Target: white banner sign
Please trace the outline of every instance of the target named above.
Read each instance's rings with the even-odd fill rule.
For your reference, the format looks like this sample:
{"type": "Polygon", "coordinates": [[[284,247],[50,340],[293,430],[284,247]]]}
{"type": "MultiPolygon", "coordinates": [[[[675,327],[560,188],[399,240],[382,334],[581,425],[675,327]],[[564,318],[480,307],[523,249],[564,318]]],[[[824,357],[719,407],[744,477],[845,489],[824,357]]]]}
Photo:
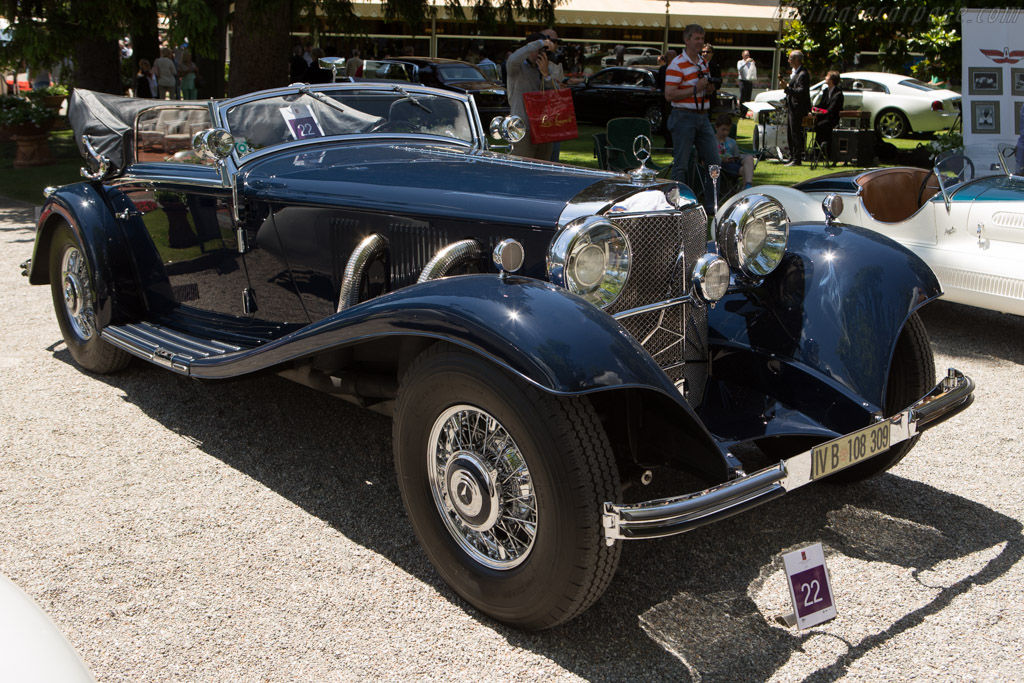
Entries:
{"type": "Polygon", "coordinates": [[[1020,133],[1021,109],[1024,102],[1024,9],[970,9],[964,8],[961,12],[963,70],[962,75],[962,117],[965,146],[998,142],[1014,143],[1020,133]]]}

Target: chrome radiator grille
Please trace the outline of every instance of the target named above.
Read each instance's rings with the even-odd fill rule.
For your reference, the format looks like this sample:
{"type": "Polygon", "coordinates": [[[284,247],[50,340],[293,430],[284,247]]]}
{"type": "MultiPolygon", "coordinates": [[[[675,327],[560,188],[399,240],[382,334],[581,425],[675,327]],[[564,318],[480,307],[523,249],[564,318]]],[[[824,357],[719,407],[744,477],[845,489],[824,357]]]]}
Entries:
{"type": "MultiPolygon", "coordinates": [[[[695,262],[706,250],[707,220],[704,208],[696,207],[681,214],[610,218],[628,237],[632,251],[632,264],[628,282],[618,298],[606,311],[613,316],[627,310],[681,296],[690,290],[689,275],[695,262]]],[[[648,351],[674,383],[684,379],[687,401],[696,406],[702,397],[707,378],[707,320],[705,307],[682,303],[668,309],[621,318],[620,322],[648,351]]]]}

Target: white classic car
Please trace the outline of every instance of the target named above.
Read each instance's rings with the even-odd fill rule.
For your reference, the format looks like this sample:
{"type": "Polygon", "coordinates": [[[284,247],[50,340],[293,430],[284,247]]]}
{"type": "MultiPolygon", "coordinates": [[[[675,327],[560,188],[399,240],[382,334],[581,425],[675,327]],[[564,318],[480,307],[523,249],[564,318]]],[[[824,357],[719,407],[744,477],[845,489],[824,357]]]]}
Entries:
{"type": "MultiPolygon", "coordinates": [[[[626,47],[624,55],[624,66],[643,65],[652,65],[657,64],[658,58],[662,53],[660,49],[652,47],[633,46],[631,47],[626,47]]],[[[601,63],[602,68],[617,65],[616,57],[613,53],[602,58],[601,63]]]]}
{"type": "MultiPolygon", "coordinates": [[[[931,132],[950,128],[960,112],[961,102],[960,94],[951,90],[939,89],[916,79],[898,74],[875,72],[851,72],[841,74],[845,108],[871,112],[871,126],[880,131],[885,138],[900,138],[911,132],[931,132]]],[[[785,97],[784,91],[780,89],[761,92],[755,98],[755,102],[767,102],[782,103],[785,97]]],[[[825,82],[821,81],[811,87],[811,101],[815,104],[825,88],[825,82]]]]}
{"type": "Polygon", "coordinates": [[[1013,145],[989,144],[968,147],[963,153],[949,153],[940,157],[932,171],[910,167],[892,167],[834,173],[809,180],[790,187],[763,185],[739,193],[725,203],[717,215],[726,217],[734,204],[750,193],[771,196],[782,204],[793,222],[820,221],[826,203],[832,203],[831,212],[836,216],[834,230],[856,225],[886,235],[921,257],[935,273],[944,291],[946,300],[1006,313],[1024,315],[1024,176],[1016,165],[1013,145]],[[842,201],[836,205],[830,195],[835,195],[842,201]]]}

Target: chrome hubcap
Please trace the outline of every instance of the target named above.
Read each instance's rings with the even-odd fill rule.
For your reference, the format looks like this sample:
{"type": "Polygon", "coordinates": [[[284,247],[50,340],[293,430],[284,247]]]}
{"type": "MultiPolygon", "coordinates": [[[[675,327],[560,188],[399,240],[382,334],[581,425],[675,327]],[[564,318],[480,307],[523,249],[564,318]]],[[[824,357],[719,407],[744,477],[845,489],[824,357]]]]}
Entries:
{"type": "Polygon", "coordinates": [[[94,314],[87,266],[83,255],[77,248],[71,247],[64,252],[61,267],[61,276],[64,306],[70,323],[76,335],[83,340],[89,340],[95,333],[94,314]]]}
{"type": "Polygon", "coordinates": [[[533,546],[537,527],[537,501],[530,473],[518,447],[503,426],[487,412],[468,405],[459,405],[448,409],[439,415],[432,428],[427,454],[430,486],[435,503],[448,531],[464,551],[481,564],[496,569],[510,569],[524,562],[533,546]]]}
{"type": "Polygon", "coordinates": [[[903,125],[898,115],[891,113],[884,114],[880,122],[880,128],[884,136],[890,138],[898,137],[902,133],[903,125]]]}

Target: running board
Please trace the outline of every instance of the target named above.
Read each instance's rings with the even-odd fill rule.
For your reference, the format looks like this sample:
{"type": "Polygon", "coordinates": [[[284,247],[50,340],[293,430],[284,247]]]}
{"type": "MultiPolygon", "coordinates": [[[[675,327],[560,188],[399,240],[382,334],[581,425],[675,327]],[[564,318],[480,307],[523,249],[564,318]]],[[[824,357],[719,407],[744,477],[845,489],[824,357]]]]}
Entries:
{"type": "Polygon", "coordinates": [[[189,375],[192,362],[196,360],[218,356],[242,350],[244,347],[213,340],[196,337],[162,326],[144,322],[133,324],[108,326],[101,330],[101,339],[131,354],[179,373],[189,375]]]}

